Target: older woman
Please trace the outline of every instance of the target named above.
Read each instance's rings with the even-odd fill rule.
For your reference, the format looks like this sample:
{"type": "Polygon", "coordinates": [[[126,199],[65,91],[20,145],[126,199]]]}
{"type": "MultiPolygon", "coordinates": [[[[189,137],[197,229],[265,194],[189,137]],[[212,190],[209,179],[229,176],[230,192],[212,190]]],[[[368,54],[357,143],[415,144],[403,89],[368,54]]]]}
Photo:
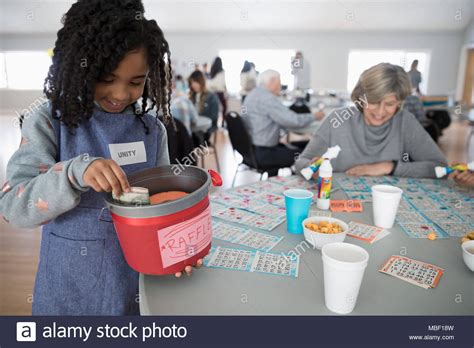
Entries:
{"type": "Polygon", "coordinates": [[[351,97],[355,105],[348,108],[337,110],[328,116],[296,162],[295,165],[298,172],[316,158],[321,156],[329,147],[336,145],[341,146],[341,151],[337,159],[331,161],[334,171],[341,172],[351,175],[367,175],[371,176],[392,175],[408,177],[435,177],[434,167],[447,165],[445,158],[435,143],[412,114],[402,109],[401,104],[411,91],[410,83],[408,75],[401,67],[387,63],[381,63],[363,72],[353,92],[351,97]]]}

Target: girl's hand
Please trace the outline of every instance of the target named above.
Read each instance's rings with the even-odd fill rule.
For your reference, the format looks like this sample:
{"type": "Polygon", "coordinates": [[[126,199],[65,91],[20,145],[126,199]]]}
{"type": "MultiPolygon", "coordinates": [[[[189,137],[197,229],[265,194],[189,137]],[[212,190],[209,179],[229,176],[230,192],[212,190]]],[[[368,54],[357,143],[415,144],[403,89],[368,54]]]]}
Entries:
{"type": "Polygon", "coordinates": [[[356,166],[346,171],[346,175],[357,176],[378,176],[387,175],[392,172],[394,166],[394,162],[388,161],[390,162],[383,162],[372,164],[362,165],[356,166]]]}
{"type": "Polygon", "coordinates": [[[469,171],[464,171],[462,172],[456,171],[452,173],[451,173],[449,177],[453,179],[457,184],[464,186],[474,187],[474,173],[469,171]]]}
{"type": "MultiPolygon", "coordinates": [[[[193,268],[192,266],[189,265],[185,267],[185,270],[184,270],[187,276],[191,276],[193,272],[193,268]]],[[[203,259],[198,259],[197,262],[196,266],[193,267],[201,268],[203,264],[203,259]]],[[[174,274],[176,278],[180,278],[181,277],[183,272],[178,272],[174,274]]]]}
{"type": "Polygon", "coordinates": [[[114,195],[119,196],[123,192],[129,192],[130,186],[123,170],[114,160],[108,159],[99,159],[94,161],[89,165],[84,173],[83,178],[85,184],[97,192],[109,192],[113,191],[114,195]]]}

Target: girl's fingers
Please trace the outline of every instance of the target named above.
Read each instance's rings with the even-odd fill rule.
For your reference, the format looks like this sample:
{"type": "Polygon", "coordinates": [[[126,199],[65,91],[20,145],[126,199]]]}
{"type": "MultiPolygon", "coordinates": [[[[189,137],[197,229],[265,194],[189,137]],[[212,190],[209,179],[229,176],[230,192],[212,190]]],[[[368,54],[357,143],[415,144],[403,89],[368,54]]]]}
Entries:
{"type": "Polygon", "coordinates": [[[116,176],[115,172],[113,171],[111,167],[106,167],[102,173],[107,180],[112,189],[113,192],[115,196],[119,196],[121,194],[122,190],[121,184],[116,176]]]}
{"type": "Polygon", "coordinates": [[[90,183],[89,185],[94,191],[98,192],[102,192],[102,190],[100,186],[97,181],[93,178],[92,178],[90,183]]]}
{"type": "MultiPolygon", "coordinates": [[[[193,272],[193,266],[192,266],[189,265],[185,267],[184,272],[187,276],[191,276],[193,272]]],[[[203,263],[203,261],[202,259],[198,259],[195,267],[198,268],[202,267],[203,263]]],[[[183,272],[176,272],[175,275],[176,278],[180,278],[182,276],[183,272]]]]}
{"type": "Polygon", "coordinates": [[[120,166],[114,161],[112,161],[111,164],[111,168],[119,182],[121,187],[122,192],[129,192],[129,190],[130,186],[127,178],[126,175],[120,166]]]}
{"type": "Polygon", "coordinates": [[[110,192],[111,191],[111,187],[106,177],[101,173],[97,173],[95,176],[95,179],[98,183],[102,189],[102,190],[106,192],[110,192]]]}

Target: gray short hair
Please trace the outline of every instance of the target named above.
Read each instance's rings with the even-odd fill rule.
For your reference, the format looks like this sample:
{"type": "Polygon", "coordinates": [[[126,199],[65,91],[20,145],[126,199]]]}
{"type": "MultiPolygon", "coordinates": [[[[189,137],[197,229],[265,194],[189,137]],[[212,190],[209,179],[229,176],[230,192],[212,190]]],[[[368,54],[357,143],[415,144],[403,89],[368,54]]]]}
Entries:
{"type": "Polygon", "coordinates": [[[411,86],[408,74],[405,71],[402,67],[388,63],[380,63],[364,71],[361,75],[351,95],[351,98],[353,102],[359,101],[366,98],[367,102],[373,104],[379,103],[385,96],[394,94],[399,101],[403,102],[407,96],[411,95],[411,86]]]}
{"type": "Polygon", "coordinates": [[[257,82],[258,86],[264,87],[274,78],[280,78],[280,75],[278,71],[270,69],[264,71],[258,75],[257,82]]]}

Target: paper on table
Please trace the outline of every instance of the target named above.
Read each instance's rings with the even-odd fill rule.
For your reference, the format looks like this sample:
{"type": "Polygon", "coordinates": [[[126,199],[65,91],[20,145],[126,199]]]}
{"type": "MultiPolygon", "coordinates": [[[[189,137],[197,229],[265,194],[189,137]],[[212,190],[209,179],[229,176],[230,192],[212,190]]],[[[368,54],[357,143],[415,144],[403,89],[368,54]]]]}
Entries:
{"type": "Polygon", "coordinates": [[[330,203],[330,207],[331,211],[336,212],[362,212],[363,208],[362,204],[360,200],[331,200],[330,203]]]}
{"type": "Polygon", "coordinates": [[[249,251],[245,250],[228,248],[218,247],[212,247],[209,253],[204,260],[204,266],[209,267],[222,268],[238,270],[246,271],[250,271],[255,255],[256,251],[249,251]]]}
{"type": "Polygon", "coordinates": [[[255,231],[249,229],[220,222],[213,222],[213,238],[241,245],[255,249],[267,252],[277,245],[283,238],[269,234],[255,231]]]}
{"type": "Polygon", "coordinates": [[[436,287],[440,279],[444,272],[442,268],[431,264],[396,255],[392,255],[379,270],[379,271],[403,280],[426,289],[432,288],[436,287]]]}
{"type": "Polygon", "coordinates": [[[284,221],[284,218],[275,218],[253,213],[249,211],[233,207],[229,207],[229,208],[214,215],[216,217],[227,221],[241,224],[252,227],[255,227],[263,230],[270,231],[274,229],[284,221]]]}
{"type": "Polygon", "coordinates": [[[297,277],[299,268],[299,255],[289,255],[263,252],[259,251],[250,251],[232,248],[216,247],[212,247],[210,253],[204,260],[204,266],[208,267],[221,268],[251,272],[255,272],[293,277],[297,277]]]}
{"type": "Polygon", "coordinates": [[[388,230],[378,227],[356,222],[351,221],[348,225],[349,225],[349,229],[347,233],[348,236],[358,239],[371,244],[385,237],[391,233],[388,230]]]}

